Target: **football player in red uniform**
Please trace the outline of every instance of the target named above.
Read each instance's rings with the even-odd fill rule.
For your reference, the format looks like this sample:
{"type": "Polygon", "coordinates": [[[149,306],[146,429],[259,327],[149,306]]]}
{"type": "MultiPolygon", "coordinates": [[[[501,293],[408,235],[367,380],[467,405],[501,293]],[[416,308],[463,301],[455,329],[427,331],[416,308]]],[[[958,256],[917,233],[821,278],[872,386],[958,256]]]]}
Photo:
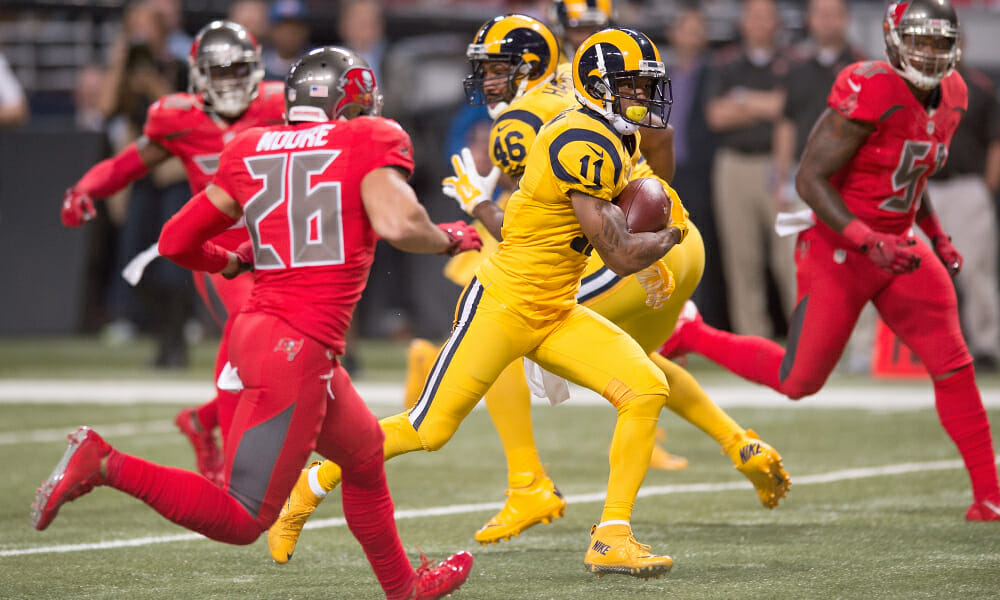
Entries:
{"type": "Polygon", "coordinates": [[[838,75],[828,99],[828,108],[812,130],[796,179],[797,191],[813,210],[815,225],[800,232],[796,250],[798,293],[787,350],[763,338],[737,336],[714,329],[694,318],[661,350],[668,356],[691,350],[713,359],[738,374],[796,399],[819,392],[840,357],[863,306],[871,300],[891,329],[914,351],[933,378],[937,413],[945,430],[959,449],[972,481],[973,501],[965,516],[972,521],[1000,521],[1000,492],[988,419],[978,390],[971,358],[961,332],[955,292],[950,277],[960,270],[963,260],[944,232],[926,193],[926,179],[946,161],[949,143],[967,106],[967,87],[955,68],[960,54],[958,20],[948,0],[910,0],[890,4],[884,20],[887,61],[859,62],[847,67],[838,75]],[[912,234],[914,222],[930,238],[930,246],[912,234]]]}
{"type": "Polygon", "coordinates": [[[414,165],[410,138],[396,122],[376,116],[382,101],[372,72],[364,61],[347,50],[331,47],[313,50],[292,67],[286,83],[287,125],[251,129],[238,135],[223,151],[214,179],[164,226],[158,246],[162,254],[186,268],[234,277],[252,263],[256,274],[250,298],[233,321],[228,358],[243,384],[229,433],[225,440],[225,482],[222,490],[192,472],[157,465],[114,449],[87,427],[70,436],[69,449],[36,498],[32,521],[37,529],[48,527],[61,505],[100,485],[109,485],[140,499],[172,521],[218,541],[248,545],[272,524],[313,450],[343,466],[343,509],[349,527],[361,544],[388,599],[438,598],[457,589],[471,572],[472,556],[463,552],[418,573],[410,565],[396,531],[383,462],[383,431],[336,358],[345,352],[344,335],[365,286],[378,237],[405,251],[452,254],[481,247],[477,232],[464,222],[434,225],[406,181],[414,165]],[[252,241],[233,252],[211,240],[243,219],[252,241]]]}
{"type": "MultiPolygon", "coordinates": [[[[261,82],[264,72],[257,43],[241,25],[227,21],[214,21],[199,31],[192,45],[189,61],[193,93],[176,93],[165,96],[150,107],[142,136],[115,156],[97,164],[66,192],[62,208],[62,223],[68,227],[80,226],[95,215],[93,200],[112,195],[173,156],[178,157],[184,165],[192,192],[204,190],[217,168],[220,154],[225,144],[237,134],[252,127],[283,123],[283,82],[261,82]]],[[[225,437],[236,400],[233,392],[217,389],[217,397],[200,407],[183,409],[174,421],[194,445],[199,473],[221,484],[222,455],[211,432],[219,424],[225,437]]],[[[224,329],[215,364],[216,380],[226,362],[229,326],[227,316],[236,313],[248,296],[252,285],[252,275],[227,280],[217,274],[194,273],[195,286],[209,310],[224,329]]],[[[245,227],[236,227],[222,233],[214,242],[233,251],[248,238],[245,227]]]]}

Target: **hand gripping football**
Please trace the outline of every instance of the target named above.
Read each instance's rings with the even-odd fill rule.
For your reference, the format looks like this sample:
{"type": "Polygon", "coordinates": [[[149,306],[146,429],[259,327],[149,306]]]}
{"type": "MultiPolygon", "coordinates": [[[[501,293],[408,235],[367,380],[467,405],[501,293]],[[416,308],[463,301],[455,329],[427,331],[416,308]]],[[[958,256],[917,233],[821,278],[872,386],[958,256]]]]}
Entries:
{"type": "Polygon", "coordinates": [[[650,177],[636,179],[629,182],[619,195],[613,202],[621,209],[624,214],[629,233],[660,231],[670,224],[671,201],[665,192],[663,186],[658,179],[650,177]]]}

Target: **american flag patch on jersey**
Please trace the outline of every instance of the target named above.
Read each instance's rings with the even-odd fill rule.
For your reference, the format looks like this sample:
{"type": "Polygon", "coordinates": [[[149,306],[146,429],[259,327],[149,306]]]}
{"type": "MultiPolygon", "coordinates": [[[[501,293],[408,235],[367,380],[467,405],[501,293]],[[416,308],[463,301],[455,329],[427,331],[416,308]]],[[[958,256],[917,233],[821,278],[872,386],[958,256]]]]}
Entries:
{"type": "Polygon", "coordinates": [[[328,86],[324,85],[311,85],[309,95],[312,97],[328,97],[328,86]]]}

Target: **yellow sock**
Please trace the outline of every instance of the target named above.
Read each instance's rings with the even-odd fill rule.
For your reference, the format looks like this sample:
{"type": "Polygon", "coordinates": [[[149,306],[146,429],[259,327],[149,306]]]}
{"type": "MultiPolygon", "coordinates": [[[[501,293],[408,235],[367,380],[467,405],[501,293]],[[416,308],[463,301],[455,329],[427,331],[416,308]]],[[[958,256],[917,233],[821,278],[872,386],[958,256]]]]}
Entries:
{"type": "Polygon", "coordinates": [[[743,434],[745,430],[711,400],[689,372],[655,352],[650,355],[651,360],[664,372],[670,384],[671,392],[666,403],[667,408],[697,427],[713,438],[724,448],[732,443],[733,439],[743,434]]]}
{"type": "MultiPolygon", "coordinates": [[[[416,431],[409,422],[407,413],[401,413],[380,420],[380,424],[385,433],[384,452],[385,460],[409,452],[422,449],[422,445],[416,431]]],[[[341,468],[332,461],[324,460],[317,471],[317,479],[322,488],[327,491],[334,489],[341,482],[341,468]]]]}
{"type": "Polygon", "coordinates": [[[544,468],[541,463],[534,440],[530,409],[530,393],[525,380],[522,360],[515,360],[503,371],[485,395],[486,405],[495,428],[500,438],[507,462],[509,487],[524,487],[531,484],[536,475],[544,474],[544,468]]]}
{"type": "Polygon", "coordinates": [[[649,467],[651,455],[655,440],[658,417],[663,405],[663,397],[658,395],[634,396],[619,406],[618,417],[609,454],[610,472],[606,500],[600,522],[613,521],[630,521],[632,510],[636,496],[649,467]]]}
{"type": "Polygon", "coordinates": [[[404,408],[408,410],[414,406],[422,393],[424,384],[432,368],[440,347],[426,340],[420,338],[416,338],[411,341],[407,351],[407,369],[404,384],[404,408]]]}

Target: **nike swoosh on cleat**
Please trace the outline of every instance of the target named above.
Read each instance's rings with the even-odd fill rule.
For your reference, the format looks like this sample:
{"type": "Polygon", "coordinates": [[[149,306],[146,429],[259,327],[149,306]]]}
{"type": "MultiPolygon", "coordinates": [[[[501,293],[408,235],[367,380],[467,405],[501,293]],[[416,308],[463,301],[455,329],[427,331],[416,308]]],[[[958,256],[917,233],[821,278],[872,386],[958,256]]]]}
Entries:
{"type": "Polygon", "coordinates": [[[287,553],[286,551],[286,560],[290,560],[292,557],[292,553],[287,553]]]}
{"type": "Polygon", "coordinates": [[[985,500],[982,503],[983,505],[995,514],[1000,515],[1000,506],[998,506],[989,501],[985,500]]]}

